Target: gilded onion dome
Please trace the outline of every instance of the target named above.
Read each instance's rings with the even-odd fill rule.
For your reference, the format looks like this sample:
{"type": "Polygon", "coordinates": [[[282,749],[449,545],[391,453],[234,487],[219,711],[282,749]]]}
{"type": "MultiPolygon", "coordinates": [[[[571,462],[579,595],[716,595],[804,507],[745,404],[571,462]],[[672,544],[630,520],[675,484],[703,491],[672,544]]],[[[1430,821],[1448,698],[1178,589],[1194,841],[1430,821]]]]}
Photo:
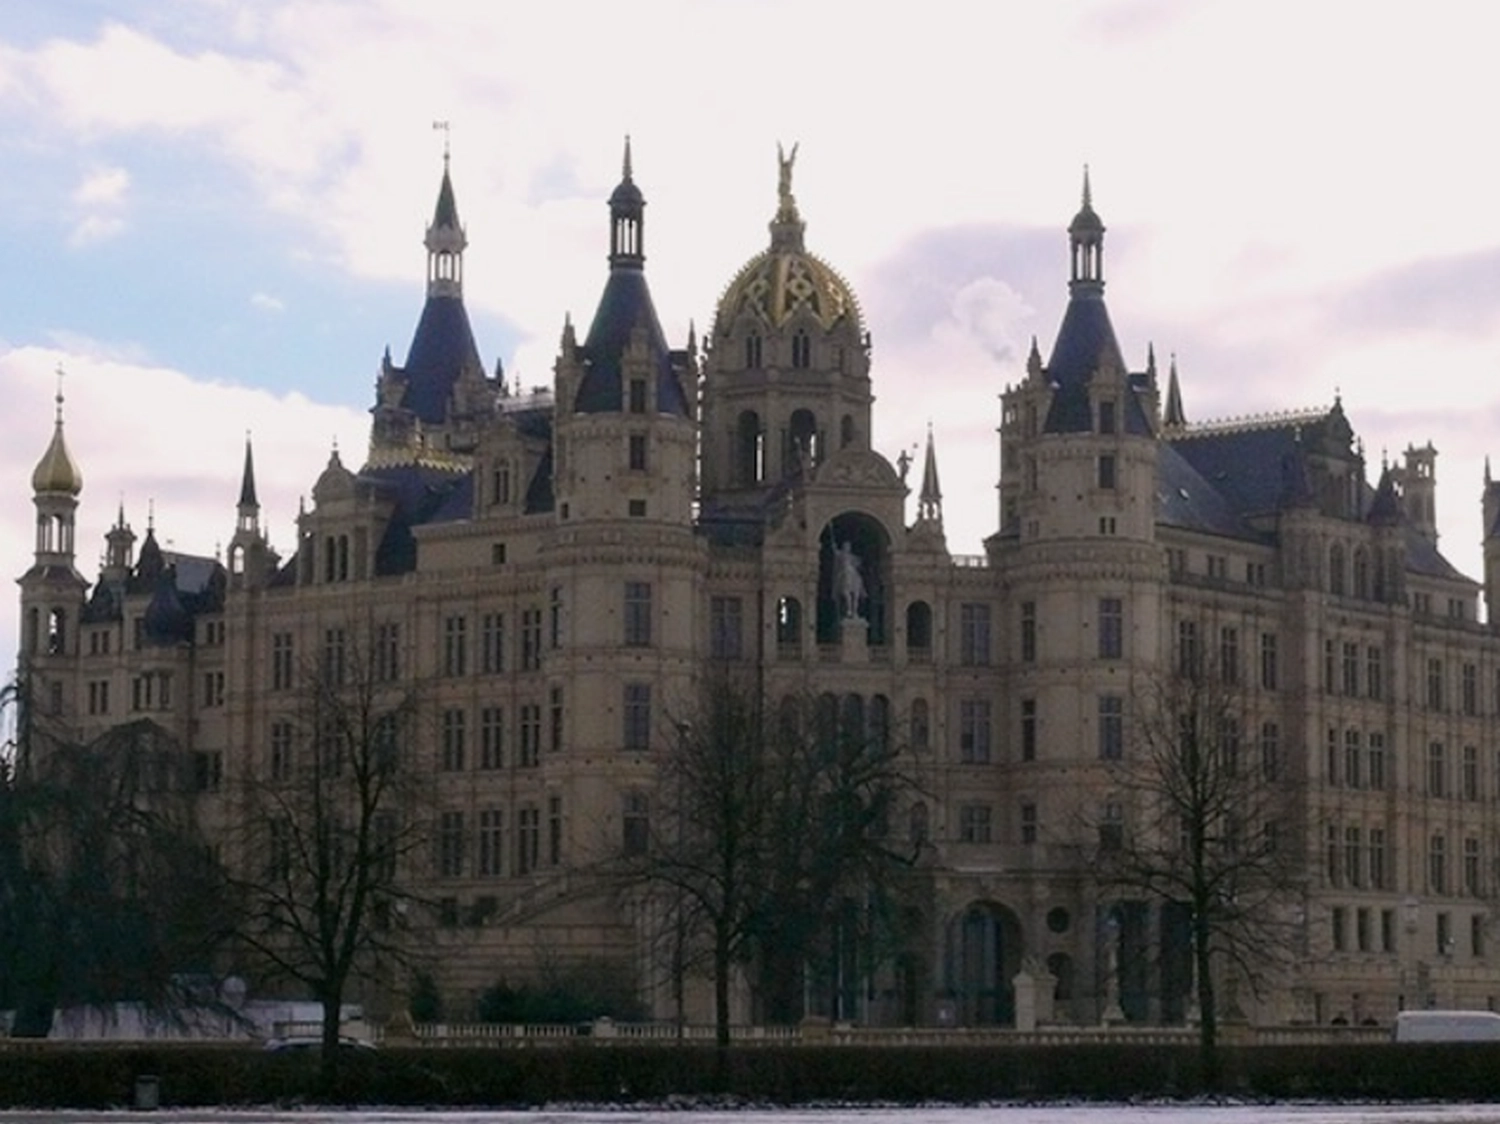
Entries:
{"type": "Polygon", "coordinates": [[[716,332],[728,332],[742,316],[750,316],[771,329],[781,328],[797,313],[808,312],[826,331],[847,322],[858,332],[863,327],[858,302],[850,286],[833,267],[804,248],[804,225],[791,190],[791,176],[797,150],[795,144],[789,156],[779,151],[779,207],[770,225],[771,246],[747,262],[730,282],[719,303],[716,315],[716,332]]]}
{"type": "Polygon", "coordinates": [[[63,400],[60,391],[56,398],[56,415],[53,435],[47,449],[35,468],[32,479],[33,492],[37,494],[67,494],[75,497],[81,493],[83,482],[82,473],[68,451],[63,432],[62,406],[63,400]]]}

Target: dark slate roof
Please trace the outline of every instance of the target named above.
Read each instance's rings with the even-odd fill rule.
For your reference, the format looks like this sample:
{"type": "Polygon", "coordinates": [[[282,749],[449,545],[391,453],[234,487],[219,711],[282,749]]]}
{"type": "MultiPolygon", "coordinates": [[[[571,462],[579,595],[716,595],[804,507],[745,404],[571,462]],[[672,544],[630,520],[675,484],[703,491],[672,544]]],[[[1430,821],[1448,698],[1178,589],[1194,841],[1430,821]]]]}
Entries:
{"type": "MultiPolygon", "coordinates": [[[[1088,384],[1102,360],[1124,372],[1125,364],[1102,295],[1094,289],[1075,292],[1069,299],[1046,370],[1054,391],[1044,428],[1047,433],[1089,432],[1093,425],[1088,396],[1088,384]]],[[[1123,408],[1125,430],[1131,434],[1148,435],[1153,430],[1137,396],[1129,394],[1123,408]]]]}
{"type": "Polygon", "coordinates": [[[455,195],[446,163],[432,223],[433,227],[450,227],[457,228],[459,224],[457,215],[455,195]]]}
{"type": "Polygon", "coordinates": [[[539,514],[553,511],[555,507],[555,495],[553,485],[553,446],[549,443],[526,490],[524,505],[524,514],[539,514]]]}
{"type": "Polygon", "coordinates": [[[729,502],[722,499],[706,501],[700,511],[696,527],[697,533],[705,537],[713,546],[724,547],[760,546],[763,542],[766,529],[779,523],[791,498],[794,482],[789,479],[773,483],[754,493],[739,493],[729,502]]]}
{"type": "Polygon", "coordinates": [[[1158,486],[1156,516],[1158,522],[1186,529],[1242,539],[1265,539],[1248,525],[1226,495],[1219,490],[1170,444],[1163,442],[1158,447],[1158,486]]]}
{"type": "Polygon", "coordinates": [[[193,617],[184,604],[178,590],[174,568],[169,566],[158,576],[152,596],[143,615],[143,630],[145,639],[150,643],[169,644],[192,640],[193,631],[193,617]]]}
{"type": "Polygon", "coordinates": [[[409,350],[404,372],[407,384],[401,405],[428,424],[445,422],[453,386],[465,364],[483,371],[467,312],[460,296],[430,295],[426,301],[409,350]]]}
{"type": "Polygon", "coordinates": [[[361,480],[373,482],[395,506],[375,555],[375,575],[386,576],[409,572],[416,567],[416,543],[411,529],[419,525],[465,518],[469,516],[472,491],[468,493],[470,501],[454,500],[454,493],[466,488],[472,489],[472,473],[459,473],[426,466],[401,465],[370,468],[361,473],[361,480]],[[450,513],[461,507],[457,514],[450,513]]]}
{"type": "Polygon", "coordinates": [[[1171,446],[1207,481],[1221,491],[1237,512],[1247,516],[1279,510],[1286,495],[1287,475],[1301,460],[1298,437],[1302,422],[1287,422],[1262,426],[1194,434],[1191,430],[1171,442],[1171,446]]]}
{"type": "Polygon", "coordinates": [[[618,412],[624,407],[621,361],[632,332],[638,324],[645,326],[649,346],[657,371],[657,412],[684,415],[688,413],[686,400],[671,361],[671,357],[643,272],[638,268],[612,268],[586,339],[582,348],[587,366],[572,407],[579,413],[618,412]]]}
{"type": "Polygon", "coordinates": [[[1436,544],[1425,536],[1408,521],[1403,528],[1405,542],[1406,570],[1426,576],[1475,584],[1473,580],[1453,566],[1439,551],[1436,544]]]}

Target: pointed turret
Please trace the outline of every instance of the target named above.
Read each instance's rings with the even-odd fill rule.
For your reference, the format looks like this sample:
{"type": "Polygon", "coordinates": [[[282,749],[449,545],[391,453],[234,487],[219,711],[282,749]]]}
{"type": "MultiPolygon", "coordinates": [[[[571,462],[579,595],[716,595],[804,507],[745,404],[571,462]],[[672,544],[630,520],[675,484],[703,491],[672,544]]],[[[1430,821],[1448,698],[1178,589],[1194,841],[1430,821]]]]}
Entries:
{"type": "Polygon", "coordinates": [[[427,229],[424,241],[429,254],[428,267],[428,296],[462,296],[462,255],[467,243],[466,234],[459,220],[450,172],[450,156],[445,148],[442,178],[432,221],[427,229]]]}
{"type": "Polygon", "coordinates": [[[260,506],[257,499],[251,438],[247,431],[241,488],[237,508],[236,528],[230,542],[228,553],[228,566],[230,581],[235,584],[244,583],[256,588],[266,580],[275,559],[274,553],[269,550],[267,538],[259,522],[260,506]]]}
{"type": "Polygon", "coordinates": [[[644,197],[633,181],[632,161],[630,140],[628,135],[625,140],[621,181],[613,191],[608,202],[611,215],[611,233],[609,259],[611,269],[642,269],[644,264],[643,227],[644,197]]]}
{"type": "Polygon", "coordinates": [[[1168,429],[1179,429],[1186,426],[1187,422],[1182,401],[1175,353],[1170,359],[1167,399],[1163,415],[1163,426],[1168,429]]]}
{"type": "Polygon", "coordinates": [[[259,505],[256,494],[251,438],[247,431],[246,437],[241,489],[238,504],[238,529],[242,531],[258,532],[259,505]]]}
{"type": "Polygon", "coordinates": [[[1071,247],[1071,267],[1070,292],[1076,295],[1101,295],[1104,286],[1103,265],[1103,237],[1106,228],[1093,208],[1089,172],[1085,165],[1083,182],[1081,207],[1068,227],[1071,247]]]}
{"type": "Polygon", "coordinates": [[[918,522],[942,523],[942,496],[939,480],[933,432],[929,422],[926,444],[922,482],[920,488],[918,508],[918,522]]]}

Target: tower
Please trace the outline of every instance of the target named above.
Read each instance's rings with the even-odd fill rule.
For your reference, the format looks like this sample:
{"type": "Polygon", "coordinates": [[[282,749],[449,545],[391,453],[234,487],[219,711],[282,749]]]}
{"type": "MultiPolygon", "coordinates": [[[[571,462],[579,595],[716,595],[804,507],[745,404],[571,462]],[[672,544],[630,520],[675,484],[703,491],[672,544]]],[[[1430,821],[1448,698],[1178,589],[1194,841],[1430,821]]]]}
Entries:
{"type": "Polygon", "coordinates": [[[230,541],[228,556],[229,580],[232,586],[256,588],[264,584],[274,570],[277,556],[271,550],[260,524],[260,508],[256,491],[252,443],[247,432],[241,486],[237,505],[236,526],[230,541]]]}

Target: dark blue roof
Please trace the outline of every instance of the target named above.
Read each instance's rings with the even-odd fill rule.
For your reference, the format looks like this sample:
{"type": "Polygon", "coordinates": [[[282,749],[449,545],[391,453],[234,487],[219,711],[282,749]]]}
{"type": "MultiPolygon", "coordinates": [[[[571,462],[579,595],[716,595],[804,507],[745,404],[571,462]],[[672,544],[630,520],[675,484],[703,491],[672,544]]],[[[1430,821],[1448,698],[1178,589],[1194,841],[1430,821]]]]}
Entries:
{"type": "MultiPolygon", "coordinates": [[[[1070,298],[1055,341],[1051,357],[1045,369],[1054,391],[1044,428],[1047,433],[1087,432],[1094,426],[1088,396],[1088,385],[1095,371],[1106,362],[1124,372],[1125,365],[1102,294],[1096,289],[1086,288],[1075,292],[1070,298]]],[[[1127,395],[1123,410],[1125,431],[1137,435],[1150,435],[1152,428],[1137,395],[1127,395]]]]}
{"type": "Polygon", "coordinates": [[[404,371],[408,383],[401,405],[428,424],[445,422],[453,386],[465,364],[483,370],[466,310],[460,296],[430,295],[427,299],[413,337],[404,371]]]}
{"type": "Polygon", "coordinates": [[[1158,460],[1156,517],[1158,522],[1187,529],[1243,539],[1264,539],[1248,525],[1227,497],[1186,460],[1172,444],[1163,443],[1158,446],[1158,460]]]}
{"type": "Polygon", "coordinates": [[[631,335],[638,324],[644,326],[657,376],[656,395],[658,412],[687,415],[687,407],[644,274],[639,268],[618,267],[611,270],[582,350],[586,361],[586,370],[572,407],[579,413],[618,412],[624,407],[621,361],[631,335]]]}
{"type": "Polygon", "coordinates": [[[1195,435],[1190,431],[1172,442],[1172,446],[1204,479],[1221,492],[1239,513],[1247,516],[1279,510],[1285,497],[1287,476],[1300,460],[1299,425],[1288,422],[1262,427],[1214,432],[1195,435]]]}
{"type": "Polygon", "coordinates": [[[374,481],[394,504],[394,509],[376,551],[375,572],[378,577],[410,572],[416,565],[416,543],[411,528],[427,523],[467,518],[470,508],[467,502],[457,515],[438,516],[451,510],[449,505],[455,492],[467,486],[472,488],[472,474],[415,465],[372,467],[361,474],[362,479],[374,481]]]}

